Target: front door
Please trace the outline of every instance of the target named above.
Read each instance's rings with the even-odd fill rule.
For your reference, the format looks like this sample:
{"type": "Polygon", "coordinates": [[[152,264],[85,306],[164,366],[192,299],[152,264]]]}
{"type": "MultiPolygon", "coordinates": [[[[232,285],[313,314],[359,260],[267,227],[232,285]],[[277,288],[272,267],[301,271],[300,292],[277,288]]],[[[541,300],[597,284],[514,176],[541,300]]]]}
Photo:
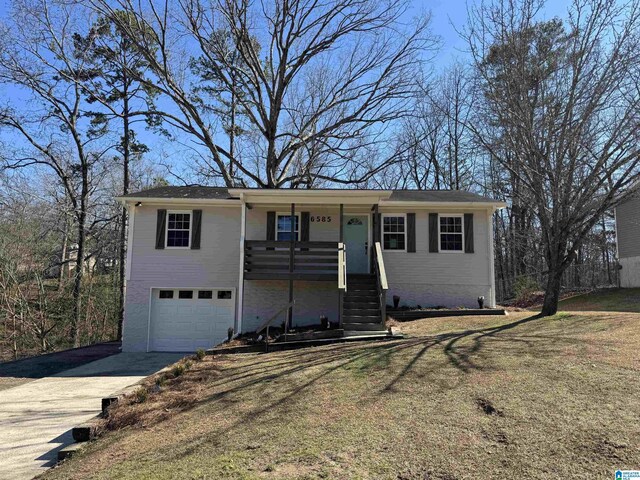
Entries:
{"type": "Polygon", "coordinates": [[[346,244],[347,268],[347,273],[368,273],[368,215],[356,216],[344,215],[344,243],[346,244]]]}

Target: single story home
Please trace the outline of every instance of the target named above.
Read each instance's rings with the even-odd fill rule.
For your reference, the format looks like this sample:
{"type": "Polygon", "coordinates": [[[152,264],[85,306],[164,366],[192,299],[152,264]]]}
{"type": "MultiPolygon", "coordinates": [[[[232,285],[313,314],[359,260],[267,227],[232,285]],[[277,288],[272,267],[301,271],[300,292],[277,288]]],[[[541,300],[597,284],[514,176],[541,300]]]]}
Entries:
{"type": "Polygon", "coordinates": [[[125,315],[123,335],[123,351],[191,351],[214,346],[227,338],[230,328],[233,334],[252,332],[284,310],[276,326],[288,317],[290,327],[319,324],[322,315],[349,335],[353,332],[385,330],[386,306],[394,301],[402,306],[477,306],[478,297],[484,297],[486,306],[495,306],[492,215],[505,204],[473,193],[458,191],[370,190],[334,189],[298,190],[203,187],[199,186],[159,187],[119,197],[129,212],[125,315]]]}
{"type": "Polygon", "coordinates": [[[640,287],[640,191],[621,203],[615,210],[615,215],[617,246],[617,255],[620,268],[620,286],[624,288],[640,287]]]}

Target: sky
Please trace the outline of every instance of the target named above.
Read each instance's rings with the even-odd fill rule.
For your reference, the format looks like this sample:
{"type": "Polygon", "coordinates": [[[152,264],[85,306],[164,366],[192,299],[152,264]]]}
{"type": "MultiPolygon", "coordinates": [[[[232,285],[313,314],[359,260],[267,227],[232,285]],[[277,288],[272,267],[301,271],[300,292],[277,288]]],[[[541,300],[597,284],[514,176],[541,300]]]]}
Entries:
{"type": "MultiPolygon", "coordinates": [[[[464,40],[460,38],[458,32],[465,24],[467,20],[467,9],[469,5],[479,4],[481,0],[412,0],[411,7],[406,15],[408,21],[424,12],[430,12],[432,17],[431,22],[431,31],[440,40],[440,48],[432,62],[433,71],[437,72],[445,68],[457,59],[463,60],[466,55],[466,46],[464,40]]],[[[156,148],[151,150],[150,155],[156,157],[153,161],[159,161],[163,158],[182,156],[175,146],[170,146],[166,142],[160,147],[158,138],[146,132],[140,132],[139,138],[148,145],[150,140],[156,148]]],[[[546,18],[557,16],[563,16],[571,0],[548,0],[542,15],[546,18]]],[[[12,87],[0,85],[0,105],[4,103],[2,98],[19,98],[23,95],[12,87]]],[[[0,0],[0,21],[7,16],[11,5],[11,0],[0,0]]],[[[8,138],[5,132],[0,140],[7,142],[8,138]]]]}

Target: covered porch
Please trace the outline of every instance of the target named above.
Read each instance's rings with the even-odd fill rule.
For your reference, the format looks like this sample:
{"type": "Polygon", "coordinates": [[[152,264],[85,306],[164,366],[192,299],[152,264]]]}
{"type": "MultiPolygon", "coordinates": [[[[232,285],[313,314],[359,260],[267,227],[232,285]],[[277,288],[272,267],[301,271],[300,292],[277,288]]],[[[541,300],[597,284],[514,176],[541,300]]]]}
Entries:
{"type": "MultiPolygon", "coordinates": [[[[269,288],[276,292],[267,301],[259,300],[270,313],[278,314],[284,308],[284,314],[260,319],[259,329],[264,323],[277,324],[284,322],[287,329],[310,320],[309,303],[317,306],[315,318],[319,319],[329,309],[338,315],[328,319],[340,329],[363,327],[384,331],[387,285],[381,249],[378,206],[381,199],[388,198],[391,192],[336,191],[336,204],[327,205],[326,195],[315,195],[315,191],[270,191],[238,190],[242,201],[240,293],[238,300],[238,318],[242,318],[247,302],[254,303],[253,297],[257,291],[269,288]],[[296,301],[305,298],[303,307],[301,302],[296,301]]],[[[255,307],[249,316],[249,322],[253,322],[255,307]]]]}

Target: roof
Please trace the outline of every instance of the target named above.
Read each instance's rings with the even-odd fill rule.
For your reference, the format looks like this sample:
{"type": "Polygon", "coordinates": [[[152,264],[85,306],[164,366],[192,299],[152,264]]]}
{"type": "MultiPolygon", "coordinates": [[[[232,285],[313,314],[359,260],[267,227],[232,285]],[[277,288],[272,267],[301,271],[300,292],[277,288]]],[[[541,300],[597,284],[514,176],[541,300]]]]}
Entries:
{"type": "Polygon", "coordinates": [[[241,196],[257,198],[269,197],[271,202],[275,197],[285,200],[281,197],[307,197],[322,198],[325,203],[327,197],[343,196],[362,199],[376,197],[385,204],[402,203],[467,203],[489,204],[502,207],[503,202],[470,192],[459,190],[413,190],[317,189],[310,190],[300,189],[280,189],[238,188],[228,189],[224,187],[214,187],[193,185],[191,186],[162,186],[131,193],[117,199],[125,202],[140,201],[145,199],[162,200],[177,200],[183,202],[187,200],[210,201],[238,201],[241,196]]]}
{"type": "Polygon", "coordinates": [[[231,199],[228,189],[224,187],[215,187],[192,185],[190,186],[166,186],[156,187],[128,194],[119,198],[164,198],[168,199],[172,198],[195,199],[231,199]]]}
{"type": "Polygon", "coordinates": [[[500,203],[500,201],[467,191],[457,190],[394,190],[389,200],[394,201],[430,202],[473,202],[500,203]]]}

